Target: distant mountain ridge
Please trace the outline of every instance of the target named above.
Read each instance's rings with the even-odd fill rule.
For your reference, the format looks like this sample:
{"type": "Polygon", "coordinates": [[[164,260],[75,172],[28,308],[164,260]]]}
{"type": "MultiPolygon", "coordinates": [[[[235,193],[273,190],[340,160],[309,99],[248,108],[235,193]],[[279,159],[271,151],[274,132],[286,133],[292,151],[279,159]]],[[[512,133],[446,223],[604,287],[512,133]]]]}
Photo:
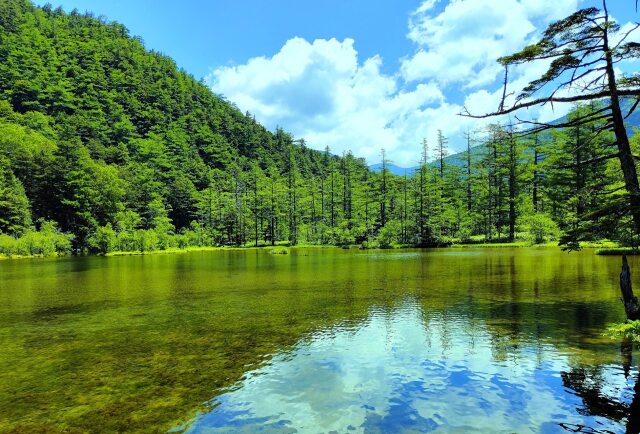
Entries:
{"type": "MultiPolygon", "coordinates": [[[[634,128],[640,128],[640,108],[628,117],[625,121],[627,127],[627,131],[630,137],[635,134],[634,128]]],[[[410,167],[403,167],[393,164],[387,164],[387,168],[391,174],[402,176],[406,174],[409,175],[413,174],[420,166],[418,165],[410,167]]],[[[450,155],[445,158],[445,163],[450,165],[461,166],[466,162],[466,151],[462,151],[450,155]]],[[[481,154],[483,150],[483,144],[471,147],[472,159],[477,159],[481,154]]],[[[377,163],[369,165],[369,169],[375,172],[382,172],[382,163],[377,163]]],[[[631,99],[624,102],[623,113],[626,113],[631,107],[632,103],[631,99]]],[[[558,124],[565,122],[568,117],[564,116],[549,123],[558,124]]],[[[435,160],[428,163],[431,165],[435,164],[435,160]]]]}
{"type": "MultiPolygon", "coordinates": [[[[419,166],[415,166],[407,168],[402,167],[394,164],[387,164],[387,170],[391,173],[398,176],[404,176],[405,174],[410,175],[419,168],[419,166]]],[[[382,163],[377,163],[375,164],[369,165],[369,169],[375,172],[382,172],[382,163]]]]}

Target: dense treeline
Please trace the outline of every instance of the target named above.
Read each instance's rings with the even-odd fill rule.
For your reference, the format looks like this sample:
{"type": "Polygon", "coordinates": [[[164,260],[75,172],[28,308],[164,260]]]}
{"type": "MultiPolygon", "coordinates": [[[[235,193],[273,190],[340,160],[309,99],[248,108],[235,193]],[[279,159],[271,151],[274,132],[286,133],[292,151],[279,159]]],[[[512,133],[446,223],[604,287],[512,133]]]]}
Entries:
{"type": "MultiPolygon", "coordinates": [[[[169,57],[146,51],[140,39],[130,37],[125,26],[86,14],[36,7],[26,0],[4,0],[0,5],[0,234],[0,253],[24,255],[74,252],[144,251],[188,246],[271,245],[279,242],[390,247],[395,244],[425,246],[460,241],[510,241],[524,237],[536,242],[553,239],[581,224],[596,202],[605,203],[620,191],[620,175],[607,159],[599,160],[611,139],[596,133],[596,126],[583,125],[546,135],[526,136],[508,126],[494,125],[488,131],[468,134],[465,158],[447,158],[447,139],[440,133],[430,155],[427,141],[415,157],[422,162],[418,171],[400,178],[386,170],[387,160],[383,150],[383,171],[369,172],[364,160],[347,153],[339,156],[313,150],[281,129],[271,132],[177,67],[169,57]]],[[[610,215],[592,216],[589,237],[627,239],[624,222],[610,215]]],[[[576,106],[574,113],[597,110],[597,104],[576,106]]]]}

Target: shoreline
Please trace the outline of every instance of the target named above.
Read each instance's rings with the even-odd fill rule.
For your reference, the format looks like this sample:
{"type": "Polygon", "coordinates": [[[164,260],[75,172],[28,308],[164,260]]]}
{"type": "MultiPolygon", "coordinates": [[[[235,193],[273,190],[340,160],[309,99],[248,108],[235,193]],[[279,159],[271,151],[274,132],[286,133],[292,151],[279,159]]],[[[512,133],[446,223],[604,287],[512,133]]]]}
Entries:
{"type": "MultiPolygon", "coordinates": [[[[279,245],[241,246],[237,247],[231,246],[212,246],[173,248],[162,250],[140,251],[116,251],[105,254],[89,254],[76,256],[91,256],[114,257],[182,254],[196,252],[231,251],[268,250],[270,254],[288,254],[291,250],[304,249],[332,249],[355,250],[392,250],[415,249],[475,249],[526,248],[560,248],[556,242],[550,242],[537,244],[521,241],[510,243],[462,243],[439,247],[423,247],[400,245],[385,249],[376,248],[362,249],[360,245],[339,246],[331,245],[311,245],[305,244],[293,246],[279,245]]],[[[617,243],[606,241],[604,242],[586,242],[581,245],[582,249],[596,249],[594,254],[603,256],[632,255],[640,255],[640,250],[629,247],[620,247],[617,243]]],[[[0,254],[0,261],[7,260],[36,259],[59,258],[70,257],[75,255],[53,255],[49,256],[37,255],[9,255],[0,254]]]]}

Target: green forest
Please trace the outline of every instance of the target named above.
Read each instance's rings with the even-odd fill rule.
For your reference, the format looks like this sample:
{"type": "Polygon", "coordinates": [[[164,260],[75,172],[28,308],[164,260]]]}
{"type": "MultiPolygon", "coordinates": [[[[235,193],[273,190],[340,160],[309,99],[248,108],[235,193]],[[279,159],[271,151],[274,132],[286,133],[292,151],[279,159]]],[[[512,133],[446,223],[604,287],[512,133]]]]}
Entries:
{"type": "MultiPolygon", "coordinates": [[[[619,161],[609,155],[615,140],[602,100],[576,101],[570,114],[555,129],[533,128],[525,134],[514,120],[467,133],[464,153],[449,157],[449,140],[441,132],[433,143],[415,144],[419,169],[402,177],[387,171],[388,158],[381,149],[382,171],[370,171],[365,160],[348,153],[337,156],[328,149],[315,151],[280,127],[273,133],[177,66],[174,61],[161,53],[150,51],[122,25],[88,13],[35,6],[27,0],[5,0],[0,3],[0,255],[106,254],[113,251],[138,252],[190,247],[297,245],[358,245],[365,248],[524,241],[530,243],[559,242],[573,248],[583,241],[612,240],[624,245],[636,245],[627,196],[619,161]]],[[[536,59],[526,57],[503,59],[505,64],[536,59]]],[[[632,136],[631,149],[639,146],[632,136]]]]}

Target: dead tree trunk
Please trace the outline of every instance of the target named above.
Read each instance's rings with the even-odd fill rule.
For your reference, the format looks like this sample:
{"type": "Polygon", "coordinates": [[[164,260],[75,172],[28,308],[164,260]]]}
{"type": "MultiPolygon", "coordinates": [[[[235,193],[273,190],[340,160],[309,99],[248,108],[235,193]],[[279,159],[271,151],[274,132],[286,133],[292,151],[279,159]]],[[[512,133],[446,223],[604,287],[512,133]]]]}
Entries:
{"type": "Polygon", "coordinates": [[[622,294],[622,300],[624,304],[626,315],[629,320],[640,320],[640,306],[637,297],[634,296],[632,287],[630,270],[626,255],[623,255],[622,260],[623,263],[620,275],[620,286],[622,294]]]}

